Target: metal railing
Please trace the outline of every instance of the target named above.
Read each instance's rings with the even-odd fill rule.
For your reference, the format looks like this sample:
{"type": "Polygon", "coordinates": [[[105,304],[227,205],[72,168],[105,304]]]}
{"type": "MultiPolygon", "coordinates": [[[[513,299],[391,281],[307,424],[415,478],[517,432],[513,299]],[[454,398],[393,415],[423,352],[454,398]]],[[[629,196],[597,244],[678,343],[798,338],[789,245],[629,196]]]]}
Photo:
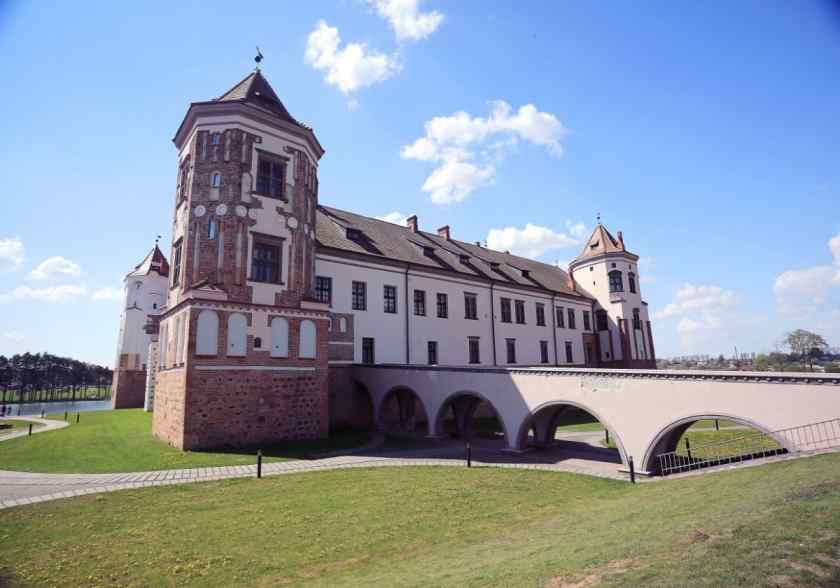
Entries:
{"type": "Polygon", "coordinates": [[[840,418],[828,420],[779,430],[768,433],[753,431],[734,438],[692,446],[687,438],[683,448],[657,455],[660,475],[666,475],[704,468],[730,464],[788,453],[792,454],[840,447],[840,418]]]}

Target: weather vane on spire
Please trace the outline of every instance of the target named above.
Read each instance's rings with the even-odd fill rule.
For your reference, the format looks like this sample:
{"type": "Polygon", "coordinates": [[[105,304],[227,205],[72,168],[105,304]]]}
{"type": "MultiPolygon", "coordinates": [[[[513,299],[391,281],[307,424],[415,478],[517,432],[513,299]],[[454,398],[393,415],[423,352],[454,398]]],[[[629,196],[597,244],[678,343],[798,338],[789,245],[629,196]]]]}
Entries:
{"type": "Polygon", "coordinates": [[[159,236],[158,234],[155,241],[156,248],[157,247],[161,238],[160,234],[159,236]]]}
{"type": "Polygon", "coordinates": [[[599,225],[601,224],[601,214],[602,213],[598,212],[596,218],[598,226],[599,225]]]}
{"type": "Polygon", "coordinates": [[[264,58],[258,46],[256,48],[257,53],[254,59],[257,65],[255,69],[259,72],[259,67],[260,63],[263,59],[264,58]]]}

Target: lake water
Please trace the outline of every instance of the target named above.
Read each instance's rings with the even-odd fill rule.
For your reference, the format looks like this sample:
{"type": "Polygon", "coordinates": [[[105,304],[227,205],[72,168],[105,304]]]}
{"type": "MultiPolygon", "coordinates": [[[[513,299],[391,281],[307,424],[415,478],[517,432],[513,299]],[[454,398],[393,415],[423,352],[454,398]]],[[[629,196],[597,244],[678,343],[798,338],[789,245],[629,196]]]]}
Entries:
{"type": "Polygon", "coordinates": [[[6,416],[39,416],[43,410],[46,414],[55,413],[63,413],[66,411],[70,413],[95,411],[110,410],[112,407],[111,400],[94,400],[90,401],[62,402],[36,403],[26,403],[22,404],[6,405],[6,416]]]}

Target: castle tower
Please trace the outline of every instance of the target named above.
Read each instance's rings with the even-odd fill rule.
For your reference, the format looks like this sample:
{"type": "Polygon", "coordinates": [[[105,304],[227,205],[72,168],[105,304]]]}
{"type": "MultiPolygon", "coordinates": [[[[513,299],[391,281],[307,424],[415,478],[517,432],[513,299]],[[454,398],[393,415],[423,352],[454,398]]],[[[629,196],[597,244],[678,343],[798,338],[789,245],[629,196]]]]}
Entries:
{"type": "Polygon", "coordinates": [[[215,100],[192,103],[173,140],[179,152],[177,185],[174,199],[172,261],[167,309],[160,322],[159,360],[154,403],[154,434],[179,448],[192,449],[230,445],[244,446],[283,439],[320,437],[327,435],[327,358],[328,306],[313,300],[315,221],[318,193],[317,164],[324,151],[311,129],[293,118],[258,69],[215,100]]]}
{"type": "Polygon", "coordinates": [[[145,326],[160,314],[167,300],[169,267],[165,257],[156,244],[140,264],[124,278],[124,305],[121,315],[117,357],[115,362],[112,401],[114,408],[134,408],[143,407],[146,386],[147,368],[149,364],[149,347],[156,335],[145,326]]]}
{"type": "Polygon", "coordinates": [[[639,257],[626,249],[622,233],[618,231],[616,239],[599,221],[583,250],[569,265],[569,270],[578,290],[592,296],[596,301],[594,308],[594,335],[585,336],[584,344],[587,358],[595,358],[594,364],[604,367],[625,368],[656,368],[652,334],[647,305],[642,299],[639,281],[638,263],[639,257]]]}

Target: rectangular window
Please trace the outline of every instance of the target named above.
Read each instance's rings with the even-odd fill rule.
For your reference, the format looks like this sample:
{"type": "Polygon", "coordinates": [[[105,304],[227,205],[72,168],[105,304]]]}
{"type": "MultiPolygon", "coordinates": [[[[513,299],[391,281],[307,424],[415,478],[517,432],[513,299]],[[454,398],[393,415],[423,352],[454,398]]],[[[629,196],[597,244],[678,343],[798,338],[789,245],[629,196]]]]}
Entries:
{"type": "Polygon", "coordinates": [[[585,331],[590,331],[591,329],[591,323],[590,312],[588,311],[583,311],[583,327],[585,331]]]}
{"type": "Polygon", "coordinates": [[[576,329],[575,316],[575,312],[573,308],[569,308],[568,310],[567,308],[568,324],[568,328],[571,329],[576,329]]]}
{"type": "Polygon", "coordinates": [[[480,364],[480,358],[479,337],[468,337],[469,364],[480,364]]]}
{"type": "Polygon", "coordinates": [[[173,265],[172,267],[173,271],[172,288],[179,285],[181,265],[182,239],[179,239],[173,246],[173,251],[172,255],[173,265]]]}
{"type": "Polygon", "coordinates": [[[509,338],[505,340],[506,342],[506,346],[507,364],[516,364],[516,343],[515,339],[509,338]]]}
{"type": "Polygon", "coordinates": [[[332,281],[331,277],[316,276],[315,287],[315,297],[317,301],[328,304],[331,304],[332,285],[332,281]]]}
{"type": "Polygon", "coordinates": [[[614,270],[609,272],[608,276],[609,278],[609,290],[611,293],[616,292],[623,292],[623,286],[622,273],[618,270],[614,270]]]}
{"type": "Polygon", "coordinates": [[[596,312],[596,327],[598,331],[604,331],[608,330],[608,325],[607,314],[604,310],[600,310],[596,312]]]}
{"type": "Polygon", "coordinates": [[[642,330],[640,315],[640,311],[638,308],[634,308],[632,312],[633,316],[633,325],[634,329],[638,330],[642,330]]]}
{"type": "Polygon", "coordinates": [[[414,314],[418,316],[426,316],[426,300],[425,291],[421,290],[414,290],[414,314]]]}
{"type": "Polygon", "coordinates": [[[436,365],[438,362],[437,345],[437,341],[428,341],[427,347],[428,349],[428,365],[436,365]]]}
{"type": "Polygon", "coordinates": [[[362,363],[367,364],[375,364],[375,343],[374,338],[364,337],[362,339],[362,363]]]}
{"type": "Polygon", "coordinates": [[[385,285],[383,290],[384,308],[384,312],[392,314],[397,314],[397,289],[395,286],[385,285]]]}
{"type": "Polygon", "coordinates": [[[573,351],[572,344],[569,340],[565,342],[565,346],[566,362],[569,363],[573,363],[573,351]]]}
{"type": "Polygon", "coordinates": [[[465,307],[465,319],[476,320],[478,319],[477,312],[477,298],[476,294],[470,293],[464,293],[465,307]]]}
{"type": "Polygon", "coordinates": [[[352,309],[364,311],[366,310],[366,282],[354,281],[352,283],[352,309]]]}
{"type": "Polygon", "coordinates": [[[262,195],[279,199],[284,199],[284,190],[285,162],[279,159],[272,158],[261,153],[258,160],[258,164],[256,188],[256,192],[262,195]]]}
{"type": "Polygon", "coordinates": [[[548,341],[541,340],[540,343],[540,353],[541,363],[545,364],[549,363],[548,341]]]}
{"type": "Polygon", "coordinates": [[[254,236],[253,244],[251,270],[251,275],[250,280],[255,281],[273,283],[280,283],[281,279],[281,262],[282,240],[259,237],[254,236]]]}
{"type": "Polygon", "coordinates": [[[438,318],[448,318],[448,297],[446,293],[437,293],[437,314],[438,318]]]}
{"type": "Polygon", "coordinates": [[[536,322],[537,326],[546,326],[545,317],[545,308],[544,304],[540,303],[536,303],[536,322]]]}
{"type": "Polygon", "coordinates": [[[637,293],[636,288],[636,283],[635,274],[631,272],[629,273],[628,274],[628,281],[629,291],[634,294],[637,293]]]}
{"type": "Polygon", "coordinates": [[[179,202],[185,198],[187,193],[190,164],[190,156],[187,156],[181,164],[180,166],[179,181],[179,202]]]}
{"type": "Polygon", "coordinates": [[[520,300],[515,300],[515,319],[517,324],[525,324],[525,305],[524,301],[520,300]]]}
{"type": "Polygon", "coordinates": [[[565,322],[564,307],[557,307],[556,310],[557,328],[565,328],[565,322]]]}
{"type": "Polygon", "coordinates": [[[511,299],[507,298],[500,298],[501,312],[501,322],[508,323],[512,322],[511,303],[511,299]]]}

